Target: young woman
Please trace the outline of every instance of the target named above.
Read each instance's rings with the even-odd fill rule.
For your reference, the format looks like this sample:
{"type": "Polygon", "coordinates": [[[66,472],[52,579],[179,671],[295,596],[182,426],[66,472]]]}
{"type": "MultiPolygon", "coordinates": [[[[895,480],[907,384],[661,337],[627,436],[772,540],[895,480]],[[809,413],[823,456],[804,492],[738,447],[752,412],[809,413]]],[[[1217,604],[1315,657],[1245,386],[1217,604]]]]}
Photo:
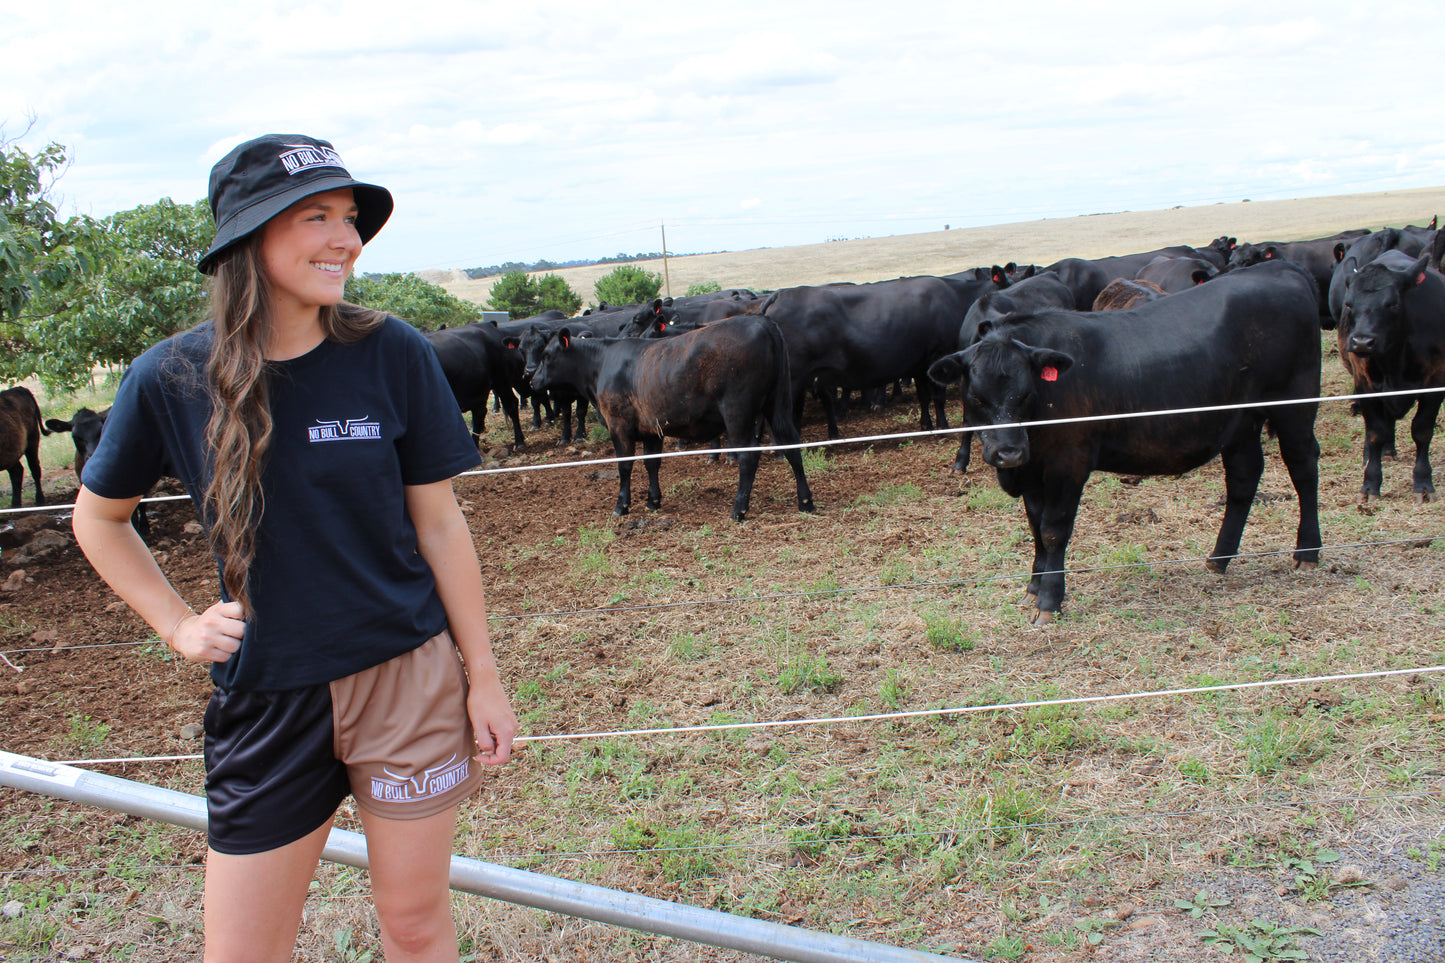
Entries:
{"type": "Polygon", "coordinates": [[[211,320],[158,344],[136,361],[123,380],[98,450],[88,462],[73,519],[77,540],[103,579],[184,658],[210,664],[215,688],[204,719],[209,835],[204,912],[207,961],[290,961],[305,897],[339,802],[353,794],[367,837],[374,899],[388,962],[457,960],[448,881],[457,806],[481,781],[478,766],[506,763],[517,726],[490,649],[480,567],[449,479],[479,458],[428,342],[404,322],[342,302],[344,283],[362,247],[389,218],[393,202],[386,189],[352,180],[330,143],[299,135],[268,135],[240,145],[214,166],[209,193],[218,235],[198,268],[211,276],[211,320]],[[128,522],[132,511],[168,462],[195,500],[219,562],[220,598],[197,613],[176,593],[128,522]]]}

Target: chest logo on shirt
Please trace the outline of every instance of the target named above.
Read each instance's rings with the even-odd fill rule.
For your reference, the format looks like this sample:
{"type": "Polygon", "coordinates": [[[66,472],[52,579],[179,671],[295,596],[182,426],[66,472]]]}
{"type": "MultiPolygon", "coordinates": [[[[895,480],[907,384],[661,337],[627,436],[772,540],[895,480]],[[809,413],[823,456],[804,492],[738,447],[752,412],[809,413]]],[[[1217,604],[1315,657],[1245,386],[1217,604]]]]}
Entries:
{"type": "Polygon", "coordinates": [[[317,419],[316,423],[307,429],[309,442],[314,443],[340,441],[381,440],[381,424],[364,417],[342,421],[317,419]]]}

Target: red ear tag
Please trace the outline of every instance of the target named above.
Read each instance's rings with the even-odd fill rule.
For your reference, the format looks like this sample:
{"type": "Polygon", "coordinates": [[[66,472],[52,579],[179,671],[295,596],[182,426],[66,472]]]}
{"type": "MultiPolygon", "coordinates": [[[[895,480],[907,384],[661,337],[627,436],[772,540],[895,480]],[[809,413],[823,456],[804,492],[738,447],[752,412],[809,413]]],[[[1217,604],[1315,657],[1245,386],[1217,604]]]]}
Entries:
{"type": "Polygon", "coordinates": [[[1048,382],[1054,382],[1058,380],[1059,371],[1054,367],[1050,366],[1045,366],[1041,372],[1041,379],[1048,382]]]}
{"type": "Polygon", "coordinates": [[[666,322],[662,322],[660,321],[658,326],[660,331],[664,331],[668,328],[666,322]]]}
{"type": "Polygon", "coordinates": [[[560,341],[563,348],[570,348],[570,339],[566,337],[561,337],[560,341]]]}

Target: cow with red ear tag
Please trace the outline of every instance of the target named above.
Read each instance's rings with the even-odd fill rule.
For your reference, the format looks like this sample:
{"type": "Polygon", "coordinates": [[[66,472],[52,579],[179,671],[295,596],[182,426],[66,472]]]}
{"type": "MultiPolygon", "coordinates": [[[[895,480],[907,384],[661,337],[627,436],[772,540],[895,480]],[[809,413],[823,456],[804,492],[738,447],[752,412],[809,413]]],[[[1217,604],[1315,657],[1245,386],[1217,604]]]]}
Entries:
{"type": "MultiPolygon", "coordinates": [[[[1347,286],[1338,334],[1341,359],[1353,377],[1355,394],[1445,387],[1445,278],[1429,267],[1432,255],[1427,252],[1415,258],[1393,249],[1361,267],[1347,286]]],[[[1436,497],[1428,451],[1443,398],[1436,393],[1361,400],[1353,406],[1365,422],[1364,477],[1359,500],[1366,502],[1380,497],[1382,479],[1381,456],[1386,447],[1394,444],[1396,422],[1416,405],[1410,432],[1417,448],[1412,480],[1415,500],[1424,503],[1436,497]]]]}
{"type": "Polygon", "coordinates": [[[1320,354],[1314,281],[1305,271],[1283,260],[1229,273],[1196,288],[1132,309],[1105,313],[1051,310],[1013,316],[984,327],[978,342],[933,364],[928,375],[941,383],[963,382],[966,422],[979,430],[984,460],[996,468],[1001,488],[1023,499],[1036,549],[1028,595],[1036,607],[1035,623],[1046,624],[1060,611],[1065,591],[1065,555],[1085,483],[1094,469],[1130,475],[1178,475],[1222,456],[1226,482],[1226,509],[1208,567],[1221,574],[1237,551],[1263,467],[1261,431],[1267,424],[1275,435],[1298,496],[1300,515],[1294,558],[1299,565],[1316,565],[1321,543],[1317,517],[1318,449],[1313,430],[1317,404],[1290,402],[1319,397],[1320,354]],[[1176,414],[1139,416],[1152,411],[1181,411],[1176,414]]]}

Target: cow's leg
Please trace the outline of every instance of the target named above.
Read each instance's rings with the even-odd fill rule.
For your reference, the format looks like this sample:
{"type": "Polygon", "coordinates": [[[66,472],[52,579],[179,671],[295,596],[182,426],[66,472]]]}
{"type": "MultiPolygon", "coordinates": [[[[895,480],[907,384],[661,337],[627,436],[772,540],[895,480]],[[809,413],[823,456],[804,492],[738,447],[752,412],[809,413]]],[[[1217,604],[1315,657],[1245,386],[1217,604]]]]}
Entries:
{"type": "Polygon", "coordinates": [[[624,437],[615,431],[612,436],[615,455],[618,459],[619,492],[613,516],[627,515],[631,500],[631,481],[634,463],[631,459],[635,451],[635,440],[630,436],[624,437]]]}
{"type": "Polygon", "coordinates": [[[534,392],[530,397],[530,402],[532,413],[532,417],[531,426],[534,431],[538,431],[542,429],[543,425],[542,409],[543,409],[543,392],[534,392]]]}
{"type": "MultiPolygon", "coordinates": [[[[786,459],[794,475],[795,479],[799,511],[810,513],[815,510],[812,493],[804,471],[800,449],[793,447],[786,447],[780,453],[786,459]]],[[[795,425],[784,423],[780,417],[766,421],[776,444],[787,446],[797,445],[800,441],[800,435],[795,425]]],[[[761,424],[754,434],[761,435],[761,424]]]]}
{"type": "Polygon", "coordinates": [[[1065,577],[1066,551],[1074,526],[1083,484],[1068,478],[1046,479],[1043,491],[1036,495],[1036,508],[1030,509],[1031,527],[1036,527],[1032,516],[1037,515],[1034,566],[1030,586],[1037,589],[1036,594],[1038,612],[1033,619],[1034,624],[1047,625],[1061,609],[1066,589],[1065,577]]]}
{"type": "Polygon", "coordinates": [[[1387,445],[1393,447],[1395,435],[1395,419],[1388,415],[1383,404],[1377,401],[1363,400],[1357,403],[1358,409],[1364,420],[1365,434],[1363,449],[1363,479],[1359,500],[1362,504],[1381,497],[1382,472],[1381,459],[1387,445]]]}
{"type": "Polygon", "coordinates": [[[568,444],[573,440],[572,419],[572,405],[571,401],[564,401],[561,405],[561,413],[562,425],[560,441],[561,444],[568,444]]]}
{"type": "Polygon", "coordinates": [[[1225,572],[1230,561],[1237,553],[1243,532],[1263,470],[1264,460],[1258,430],[1251,419],[1244,419],[1220,454],[1225,472],[1226,504],[1223,518],[1214,549],[1207,563],[1209,569],[1221,575],[1225,572]]]}
{"type": "MultiPolygon", "coordinates": [[[[755,449],[740,453],[737,457],[738,467],[738,487],[736,492],[732,514],[733,521],[742,522],[750,505],[751,494],[759,462],[759,454],[755,449]]],[[[742,447],[747,445],[747,441],[737,442],[730,438],[728,443],[733,447],[742,447]]]]}
{"type": "Polygon", "coordinates": [[[1416,447],[1416,459],[1413,474],[1413,482],[1416,502],[1423,503],[1433,500],[1435,492],[1429,454],[1435,424],[1442,402],[1440,394],[1419,396],[1416,414],[1411,423],[1411,435],[1416,447]]]}
{"type": "MultiPolygon", "coordinates": [[[[38,456],[38,437],[36,443],[26,453],[26,459],[34,482],[36,495],[35,505],[39,506],[45,504],[42,488],[42,479],[38,456]]],[[[1428,449],[1428,439],[1425,445],[1428,449]]]]}
{"type": "Polygon", "coordinates": [[[21,490],[23,483],[23,468],[20,461],[17,459],[16,463],[8,469],[12,487],[12,508],[17,508],[21,507],[21,490]]]}
{"type": "Polygon", "coordinates": [[[1280,452],[1291,478],[1299,506],[1299,519],[1295,552],[1293,556],[1296,567],[1313,567],[1318,564],[1322,542],[1318,517],[1318,470],[1319,448],[1313,429],[1314,411],[1297,414],[1298,423],[1272,418],[1279,441],[1280,452]]]}
{"type": "Polygon", "coordinates": [[[500,388],[496,392],[505,413],[513,428],[514,434],[514,449],[521,449],[525,447],[525,443],[520,424],[519,408],[516,396],[510,388],[500,388]]]}
{"type": "Polygon", "coordinates": [[[643,462],[648,476],[649,485],[646,506],[650,510],[660,509],[661,495],[658,473],[661,460],[658,456],[663,451],[663,440],[662,436],[643,435],[644,456],[643,462]]]}

